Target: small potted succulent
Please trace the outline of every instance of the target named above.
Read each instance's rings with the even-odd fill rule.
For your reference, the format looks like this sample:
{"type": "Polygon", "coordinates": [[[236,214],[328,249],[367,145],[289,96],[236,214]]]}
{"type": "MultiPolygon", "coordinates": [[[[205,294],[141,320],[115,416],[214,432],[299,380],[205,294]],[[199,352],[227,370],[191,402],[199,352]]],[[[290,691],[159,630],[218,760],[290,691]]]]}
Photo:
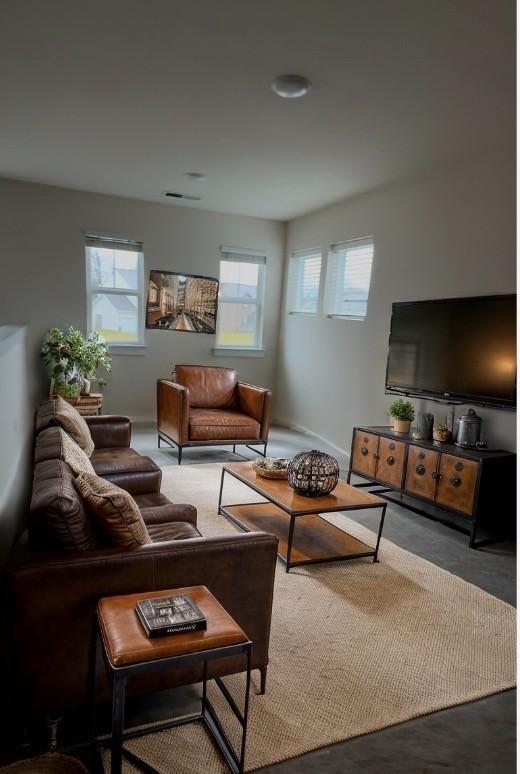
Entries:
{"type": "Polygon", "coordinates": [[[389,415],[392,417],[394,430],[401,433],[409,433],[411,423],[415,417],[415,413],[413,405],[410,401],[402,399],[396,399],[390,406],[388,410],[389,415]]]}

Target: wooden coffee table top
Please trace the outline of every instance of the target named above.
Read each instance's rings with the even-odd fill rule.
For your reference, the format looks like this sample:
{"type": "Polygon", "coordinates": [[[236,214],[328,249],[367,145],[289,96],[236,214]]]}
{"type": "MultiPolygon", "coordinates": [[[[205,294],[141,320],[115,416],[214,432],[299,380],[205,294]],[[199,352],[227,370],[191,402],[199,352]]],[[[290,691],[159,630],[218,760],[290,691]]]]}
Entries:
{"type": "Polygon", "coordinates": [[[225,463],[224,469],[239,480],[248,485],[255,491],[277,505],[288,513],[308,514],[330,512],[373,507],[383,505],[384,501],[380,498],[359,488],[354,487],[340,480],[331,494],[319,497],[308,497],[300,495],[285,480],[264,478],[256,473],[251,462],[225,463]]]}

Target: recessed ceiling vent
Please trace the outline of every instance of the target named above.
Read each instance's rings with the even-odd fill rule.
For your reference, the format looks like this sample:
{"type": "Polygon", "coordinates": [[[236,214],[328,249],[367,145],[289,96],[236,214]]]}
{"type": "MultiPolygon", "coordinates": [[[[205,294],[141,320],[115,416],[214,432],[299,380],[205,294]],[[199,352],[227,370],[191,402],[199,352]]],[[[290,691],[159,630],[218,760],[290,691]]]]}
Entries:
{"type": "Polygon", "coordinates": [[[183,193],[166,191],[167,192],[163,192],[163,195],[170,198],[181,199],[193,201],[197,201],[201,200],[201,196],[192,195],[183,193]]]}

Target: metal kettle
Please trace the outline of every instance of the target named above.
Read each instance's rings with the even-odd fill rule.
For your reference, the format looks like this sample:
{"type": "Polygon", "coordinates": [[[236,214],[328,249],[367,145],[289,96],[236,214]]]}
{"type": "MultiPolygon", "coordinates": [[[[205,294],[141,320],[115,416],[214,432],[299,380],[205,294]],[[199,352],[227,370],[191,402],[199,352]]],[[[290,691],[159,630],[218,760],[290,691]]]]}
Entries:
{"type": "Polygon", "coordinates": [[[475,447],[479,444],[480,440],[482,418],[476,414],[475,410],[470,408],[467,413],[460,416],[457,420],[457,428],[455,445],[468,448],[475,447]]]}

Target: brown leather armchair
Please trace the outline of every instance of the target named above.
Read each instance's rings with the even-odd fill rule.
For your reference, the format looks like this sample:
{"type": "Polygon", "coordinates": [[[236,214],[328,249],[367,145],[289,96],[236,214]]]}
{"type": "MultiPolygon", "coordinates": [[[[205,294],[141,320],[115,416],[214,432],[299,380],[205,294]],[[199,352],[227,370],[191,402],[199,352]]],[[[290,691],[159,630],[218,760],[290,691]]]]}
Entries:
{"type": "Polygon", "coordinates": [[[159,379],[157,386],[157,413],[158,447],[162,441],[178,448],[178,464],[181,464],[183,448],[188,446],[231,445],[243,444],[250,448],[263,445],[263,452],[257,452],[265,456],[268,439],[271,391],[238,381],[235,369],[197,365],[176,365],[171,380],[159,379]]]}

